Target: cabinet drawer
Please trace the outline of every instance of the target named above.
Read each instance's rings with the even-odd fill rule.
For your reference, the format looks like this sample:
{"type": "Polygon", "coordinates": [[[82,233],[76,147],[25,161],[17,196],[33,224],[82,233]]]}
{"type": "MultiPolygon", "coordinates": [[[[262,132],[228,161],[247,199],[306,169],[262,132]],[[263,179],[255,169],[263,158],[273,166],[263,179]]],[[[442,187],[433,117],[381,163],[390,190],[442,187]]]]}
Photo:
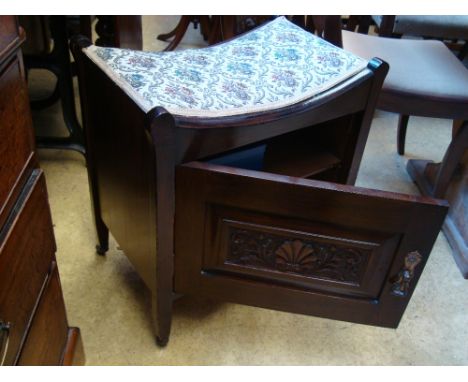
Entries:
{"type": "Polygon", "coordinates": [[[14,16],[0,15],[0,61],[6,53],[8,49],[16,43],[19,39],[19,30],[16,17],[14,16]]]}
{"type": "Polygon", "coordinates": [[[9,324],[9,344],[5,360],[6,365],[14,364],[37,301],[46,279],[55,250],[55,244],[52,229],[52,225],[47,198],[44,177],[41,170],[34,170],[18,200],[14,207],[13,211],[0,234],[0,320],[9,324]]]}
{"type": "Polygon", "coordinates": [[[0,146],[0,173],[2,177],[0,184],[0,227],[2,224],[6,213],[9,209],[10,205],[17,195],[22,185],[22,180],[25,180],[29,175],[24,171],[32,155],[33,147],[32,124],[27,90],[26,85],[22,76],[21,67],[19,56],[16,56],[10,64],[0,72],[0,138],[3,142],[0,146]]]}
{"type": "MultiPolygon", "coordinates": [[[[386,327],[396,327],[402,316],[443,222],[448,205],[443,201],[367,189],[347,185],[275,174],[265,170],[264,154],[253,151],[253,162],[249,162],[244,155],[233,160],[229,157],[205,162],[194,162],[178,166],[176,174],[175,282],[175,291],[179,293],[196,294],[256,306],[386,327]]],[[[322,161],[323,154],[317,158],[310,157],[311,161],[322,161]]],[[[323,172],[329,172],[328,164],[323,167],[323,172]]],[[[316,163],[310,163],[311,168],[319,168],[316,163]]],[[[288,167],[283,163],[281,171],[288,167]]]]}
{"type": "Polygon", "coordinates": [[[62,295],[58,271],[54,261],[46,287],[43,294],[40,299],[38,307],[32,322],[30,330],[28,334],[19,358],[18,365],[23,366],[31,365],[44,366],[53,366],[60,365],[64,350],[67,343],[68,330],[65,307],[62,295]]]}

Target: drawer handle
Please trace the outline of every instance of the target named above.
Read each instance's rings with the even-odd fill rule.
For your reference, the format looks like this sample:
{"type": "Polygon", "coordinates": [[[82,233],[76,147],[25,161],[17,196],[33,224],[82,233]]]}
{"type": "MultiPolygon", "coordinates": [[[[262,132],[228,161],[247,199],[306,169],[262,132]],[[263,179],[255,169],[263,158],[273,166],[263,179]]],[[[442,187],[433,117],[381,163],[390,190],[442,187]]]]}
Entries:
{"type": "Polygon", "coordinates": [[[0,366],[3,366],[5,361],[8,350],[9,344],[10,327],[10,323],[4,323],[4,322],[0,320],[0,340],[1,338],[0,347],[0,366]]]}
{"type": "Polygon", "coordinates": [[[393,282],[392,289],[392,293],[397,296],[406,297],[408,293],[411,282],[414,276],[414,271],[416,267],[422,260],[422,255],[418,251],[414,251],[407,254],[404,260],[404,265],[397,275],[392,281],[393,282]]]}

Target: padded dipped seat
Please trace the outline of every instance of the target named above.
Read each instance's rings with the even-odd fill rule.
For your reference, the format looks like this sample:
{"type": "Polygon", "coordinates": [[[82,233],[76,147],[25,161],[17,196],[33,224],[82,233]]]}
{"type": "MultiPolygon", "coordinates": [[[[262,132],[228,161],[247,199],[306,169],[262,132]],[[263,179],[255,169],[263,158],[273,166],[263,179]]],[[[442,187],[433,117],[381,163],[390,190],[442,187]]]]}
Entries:
{"type": "Polygon", "coordinates": [[[147,52],[91,46],[84,49],[84,53],[104,71],[146,112],[156,106],[161,106],[174,115],[186,116],[219,117],[267,111],[289,106],[313,97],[341,83],[366,68],[368,62],[355,55],[337,47],[303,30],[283,17],[279,18],[237,38],[212,47],[172,52],[147,52]]]}
{"type": "Polygon", "coordinates": [[[443,43],[438,41],[431,41],[387,38],[370,36],[346,31],[342,31],[343,45],[344,49],[348,50],[362,57],[367,58],[376,56],[390,63],[390,69],[383,86],[378,107],[385,110],[401,114],[454,119],[468,119],[468,71],[443,43]]]}

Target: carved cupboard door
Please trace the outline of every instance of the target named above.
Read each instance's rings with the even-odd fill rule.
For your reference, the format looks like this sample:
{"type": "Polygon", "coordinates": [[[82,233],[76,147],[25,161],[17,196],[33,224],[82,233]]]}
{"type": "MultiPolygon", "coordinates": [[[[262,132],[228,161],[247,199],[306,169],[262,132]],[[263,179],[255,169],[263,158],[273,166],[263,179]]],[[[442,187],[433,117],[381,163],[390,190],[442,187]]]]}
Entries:
{"type": "Polygon", "coordinates": [[[447,206],[445,202],[432,199],[371,190],[319,181],[292,177],[199,162],[178,166],[176,180],[175,290],[179,293],[203,295],[227,301],[280,310],[387,327],[397,327],[423,269],[446,214],[447,206]]]}

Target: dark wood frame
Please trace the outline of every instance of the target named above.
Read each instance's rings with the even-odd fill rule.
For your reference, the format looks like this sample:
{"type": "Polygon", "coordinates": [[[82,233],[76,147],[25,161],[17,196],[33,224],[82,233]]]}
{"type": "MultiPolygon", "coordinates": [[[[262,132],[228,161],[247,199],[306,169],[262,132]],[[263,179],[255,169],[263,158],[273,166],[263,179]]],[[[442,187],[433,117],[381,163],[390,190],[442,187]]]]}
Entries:
{"type": "Polygon", "coordinates": [[[3,15],[0,19],[0,134],[1,169],[0,174],[0,365],[57,365],[84,364],[84,355],[79,329],[69,327],[66,314],[55,256],[56,248],[43,171],[38,168],[27,89],[26,78],[21,46],[25,39],[25,31],[19,26],[17,16],[3,15]]]}
{"type": "Polygon", "coordinates": [[[25,55],[25,66],[28,71],[32,69],[45,69],[52,72],[56,76],[57,80],[55,88],[52,95],[46,99],[42,100],[32,101],[30,106],[34,109],[40,109],[49,107],[60,99],[64,123],[69,135],[66,137],[42,136],[36,136],[36,145],[41,148],[68,149],[77,151],[84,155],[85,154],[83,133],[77,118],[75,103],[75,98],[73,88],[72,65],[70,59],[68,41],[67,20],[65,16],[50,16],[49,22],[51,33],[54,43],[52,52],[38,55],[25,55]]]}
{"type": "MultiPolygon", "coordinates": [[[[366,70],[318,96],[288,107],[274,111],[219,118],[191,118],[174,116],[159,106],[145,113],[103,72],[81,51],[91,44],[86,38],[76,37],[72,42],[72,51],[78,66],[79,83],[88,156],[87,163],[94,215],[99,240],[98,253],[104,254],[108,247],[108,232],[111,231],[152,293],[152,308],[157,344],[167,344],[171,327],[172,303],[177,291],[174,286],[175,268],[174,250],[176,205],[176,169],[179,165],[215,155],[287,133],[346,117],[339,122],[340,128],[330,139],[346,143],[342,152],[342,170],[335,172],[331,179],[344,184],[354,185],[369,131],[379,92],[389,65],[377,59],[373,59],[366,70]]],[[[426,200],[437,207],[430,238],[424,239],[424,265],[446,211],[445,203],[426,200]]],[[[343,318],[340,314],[322,314],[328,317],[343,318]]],[[[226,294],[220,292],[218,297],[233,300],[226,294]]],[[[419,277],[422,267],[415,273],[415,283],[419,277]]],[[[402,310],[395,314],[401,318],[402,310]]],[[[408,300],[403,303],[403,311],[408,300]]],[[[409,299],[415,284],[408,295],[409,299]]]]}

